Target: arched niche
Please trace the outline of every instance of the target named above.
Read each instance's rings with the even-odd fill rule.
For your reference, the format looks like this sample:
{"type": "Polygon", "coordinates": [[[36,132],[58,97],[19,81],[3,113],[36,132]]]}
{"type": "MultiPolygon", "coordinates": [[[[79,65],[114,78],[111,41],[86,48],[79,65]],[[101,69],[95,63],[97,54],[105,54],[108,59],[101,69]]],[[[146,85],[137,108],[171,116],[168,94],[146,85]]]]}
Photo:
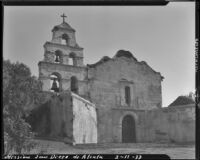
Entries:
{"type": "Polygon", "coordinates": [[[130,87],[129,86],[125,86],[125,101],[127,105],[130,105],[131,101],[131,96],[130,93],[131,95],[130,91],[130,87]]]}
{"type": "Polygon", "coordinates": [[[56,50],[55,53],[54,62],[57,63],[63,63],[63,55],[62,51],[58,50],[56,50]]]}
{"type": "Polygon", "coordinates": [[[61,37],[61,44],[66,45],[70,44],[69,43],[69,37],[65,32],[61,37]]]}
{"type": "Polygon", "coordinates": [[[68,64],[70,65],[77,66],[76,58],[76,54],[73,52],[72,51],[69,55],[69,63],[68,64]]]}
{"type": "Polygon", "coordinates": [[[76,77],[74,76],[72,76],[71,79],[71,91],[78,94],[78,81],[76,77]]]}

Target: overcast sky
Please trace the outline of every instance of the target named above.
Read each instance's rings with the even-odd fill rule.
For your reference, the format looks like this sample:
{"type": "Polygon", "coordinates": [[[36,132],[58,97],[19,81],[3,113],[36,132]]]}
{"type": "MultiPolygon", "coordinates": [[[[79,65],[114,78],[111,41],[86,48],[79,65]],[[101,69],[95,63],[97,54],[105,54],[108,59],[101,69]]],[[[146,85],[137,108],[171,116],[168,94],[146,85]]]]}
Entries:
{"type": "Polygon", "coordinates": [[[103,56],[108,56],[113,57],[117,51],[121,49],[128,50],[140,61],[145,61],[156,71],[160,72],[165,78],[162,83],[162,88],[163,106],[167,106],[180,95],[187,94],[195,89],[195,2],[174,2],[164,6],[63,6],[65,7],[57,6],[55,7],[45,6],[8,6],[4,8],[4,28],[3,55],[4,59],[10,59],[12,63],[18,61],[24,63],[30,67],[32,74],[38,77],[38,62],[43,59],[44,51],[43,46],[46,41],[50,41],[52,37],[51,29],[62,22],[61,14],[64,13],[68,16],[66,20],[76,31],[76,39],[78,44],[84,48],[84,64],[93,64],[103,56]]]}

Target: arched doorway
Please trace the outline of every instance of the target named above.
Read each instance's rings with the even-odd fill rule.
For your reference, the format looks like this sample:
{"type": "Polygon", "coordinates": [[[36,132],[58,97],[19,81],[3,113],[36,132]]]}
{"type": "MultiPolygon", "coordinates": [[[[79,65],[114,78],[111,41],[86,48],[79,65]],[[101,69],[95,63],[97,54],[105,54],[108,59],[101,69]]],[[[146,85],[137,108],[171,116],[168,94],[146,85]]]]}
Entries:
{"type": "Polygon", "coordinates": [[[125,143],[131,143],[136,142],[136,137],[135,126],[135,122],[134,118],[130,115],[127,115],[123,118],[122,123],[122,142],[125,143]]]}

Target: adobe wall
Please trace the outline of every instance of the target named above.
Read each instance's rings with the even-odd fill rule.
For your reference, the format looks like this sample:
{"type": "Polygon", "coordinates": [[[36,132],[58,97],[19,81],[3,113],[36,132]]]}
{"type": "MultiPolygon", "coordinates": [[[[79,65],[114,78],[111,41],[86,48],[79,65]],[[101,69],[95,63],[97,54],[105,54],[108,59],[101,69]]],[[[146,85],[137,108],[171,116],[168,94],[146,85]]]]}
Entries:
{"type": "Polygon", "coordinates": [[[177,106],[174,108],[167,108],[148,110],[135,110],[115,108],[112,111],[112,139],[110,137],[109,141],[116,142],[122,142],[122,120],[126,115],[130,115],[134,118],[135,122],[136,142],[143,143],[149,142],[156,143],[164,142],[171,143],[195,143],[195,105],[185,105],[183,106],[177,106]]]}
{"type": "MultiPolygon", "coordinates": [[[[115,58],[89,69],[89,74],[88,78],[92,81],[88,83],[90,84],[89,90],[95,99],[93,100],[98,104],[107,103],[109,99],[113,99],[109,96],[115,96],[114,100],[117,100],[118,105],[125,105],[124,94],[124,86],[129,85],[131,89],[131,106],[136,106],[140,109],[145,109],[150,110],[148,109],[158,108],[162,106],[161,90],[161,75],[157,72],[154,71],[143,62],[136,62],[135,60],[124,57],[115,58]],[[106,93],[106,99],[102,98],[106,93]],[[112,89],[115,92],[111,92],[112,89]],[[108,92],[111,94],[107,94],[108,92]],[[95,97],[98,96],[99,98],[95,97]]],[[[117,105],[113,100],[112,106],[117,105]]]]}
{"type": "Polygon", "coordinates": [[[50,92],[46,92],[47,97],[48,99],[46,103],[41,106],[39,106],[37,110],[33,112],[33,117],[30,122],[33,128],[38,134],[39,137],[44,137],[62,139],[64,142],[72,144],[89,143],[97,143],[97,121],[96,108],[94,104],[87,100],[69,91],[66,91],[58,94],[50,92]]]}
{"type": "Polygon", "coordinates": [[[73,93],[72,94],[73,112],[73,136],[74,144],[91,143],[97,143],[97,121],[96,108],[94,104],[73,93]]]}
{"type": "Polygon", "coordinates": [[[103,82],[95,80],[94,81],[90,81],[89,85],[90,98],[93,103],[95,103],[95,104],[97,108],[97,112],[98,130],[98,142],[112,142],[112,117],[111,115],[113,114],[111,109],[116,103],[116,94],[112,94],[118,92],[117,87],[118,89],[117,84],[107,82],[103,82]]]}
{"type": "MultiPolygon", "coordinates": [[[[147,119],[146,121],[150,121],[153,123],[148,126],[152,126],[152,128],[154,128],[152,132],[154,136],[153,141],[164,141],[181,143],[194,142],[195,142],[195,106],[193,105],[184,105],[182,106],[178,106],[170,108],[169,107],[160,109],[161,110],[150,111],[147,116],[146,115],[147,119]]],[[[148,128],[149,132],[151,129],[148,128]]]]}
{"type": "Polygon", "coordinates": [[[159,73],[155,72],[144,64],[140,64],[132,59],[131,60],[125,57],[118,58],[112,59],[102,64],[95,67],[89,69],[89,77],[88,90],[90,94],[91,101],[96,104],[97,108],[98,130],[98,142],[102,143],[107,142],[113,142],[113,125],[117,121],[113,118],[111,118],[111,115],[115,114],[112,109],[115,108],[121,108],[123,113],[123,109],[130,109],[130,113],[134,110],[148,110],[161,107],[162,102],[161,93],[161,77],[159,73]],[[125,94],[124,90],[125,86],[129,86],[131,90],[131,103],[129,107],[125,102],[125,94]]]}

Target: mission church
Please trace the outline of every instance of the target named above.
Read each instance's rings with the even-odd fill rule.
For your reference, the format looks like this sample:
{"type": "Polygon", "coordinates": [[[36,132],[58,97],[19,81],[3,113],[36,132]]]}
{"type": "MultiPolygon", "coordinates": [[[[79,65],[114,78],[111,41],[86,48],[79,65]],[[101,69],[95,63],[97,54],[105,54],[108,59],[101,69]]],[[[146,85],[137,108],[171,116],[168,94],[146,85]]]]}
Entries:
{"type": "Polygon", "coordinates": [[[44,59],[38,63],[39,69],[39,79],[42,83],[42,89],[48,96],[46,103],[50,109],[47,116],[38,117],[40,121],[35,128],[41,135],[49,137],[60,138],[67,143],[79,144],[80,143],[112,143],[117,142],[122,143],[147,142],[154,141],[156,137],[154,128],[151,125],[147,115],[149,111],[161,108],[162,102],[161,83],[163,79],[162,75],[158,72],[152,69],[146,62],[137,60],[130,51],[118,50],[115,55],[111,58],[107,56],[102,57],[99,61],[93,64],[84,65],[83,61],[84,57],[84,49],[76,41],[75,30],[65,20],[66,15],[62,14],[63,22],[59,25],[54,26],[52,30],[52,39],[44,44],[44,59]],[[47,131],[43,128],[47,122],[50,126],[47,131]]]}

